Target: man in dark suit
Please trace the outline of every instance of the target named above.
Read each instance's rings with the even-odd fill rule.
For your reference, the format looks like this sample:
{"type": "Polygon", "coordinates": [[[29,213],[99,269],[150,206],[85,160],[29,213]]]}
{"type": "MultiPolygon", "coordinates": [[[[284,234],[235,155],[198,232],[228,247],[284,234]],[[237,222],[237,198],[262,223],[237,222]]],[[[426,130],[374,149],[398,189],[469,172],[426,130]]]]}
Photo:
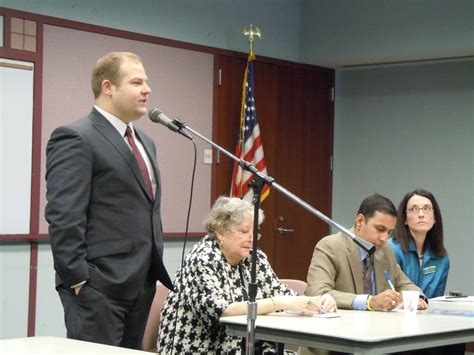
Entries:
{"type": "Polygon", "coordinates": [[[99,59],[92,72],[92,87],[95,98],[95,106],[89,115],[73,123],[57,128],[52,134],[47,146],[47,195],[46,218],[49,224],[49,232],[56,273],[56,287],[63,305],[68,338],[83,340],[131,348],[140,349],[145,326],[155,291],[156,279],[171,289],[172,284],[164,265],[162,257],[163,246],[160,210],[161,185],[154,143],[145,133],[134,127],[132,122],[147,113],[146,103],[151,92],[146,73],[139,57],[132,53],[113,52],[99,59]]]}

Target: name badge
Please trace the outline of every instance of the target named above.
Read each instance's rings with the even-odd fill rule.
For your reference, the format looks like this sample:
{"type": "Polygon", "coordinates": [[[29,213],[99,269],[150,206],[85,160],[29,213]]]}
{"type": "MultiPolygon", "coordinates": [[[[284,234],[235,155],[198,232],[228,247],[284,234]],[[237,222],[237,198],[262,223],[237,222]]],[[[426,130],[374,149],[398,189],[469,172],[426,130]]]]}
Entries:
{"type": "Polygon", "coordinates": [[[436,271],[436,265],[432,265],[434,266],[430,266],[423,268],[423,275],[427,275],[433,273],[437,272],[436,271]]]}

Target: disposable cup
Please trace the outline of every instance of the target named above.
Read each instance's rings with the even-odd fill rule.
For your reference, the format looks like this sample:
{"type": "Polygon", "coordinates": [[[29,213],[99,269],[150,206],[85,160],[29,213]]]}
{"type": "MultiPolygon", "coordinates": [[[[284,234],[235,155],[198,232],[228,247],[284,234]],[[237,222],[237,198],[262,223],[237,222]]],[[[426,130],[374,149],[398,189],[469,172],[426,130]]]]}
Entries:
{"type": "Polygon", "coordinates": [[[418,306],[419,299],[419,295],[420,295],[419,291],[402,291],[402,294],[404,309],[405,314],[416,314],[418,306]]]}

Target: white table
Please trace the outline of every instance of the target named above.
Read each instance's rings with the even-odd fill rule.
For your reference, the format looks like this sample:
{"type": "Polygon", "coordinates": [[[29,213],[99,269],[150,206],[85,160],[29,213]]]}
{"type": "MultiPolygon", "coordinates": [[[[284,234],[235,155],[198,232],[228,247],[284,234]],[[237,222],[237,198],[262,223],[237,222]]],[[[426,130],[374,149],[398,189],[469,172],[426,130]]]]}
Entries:
{"type": "MultiPolygon", "coordinates": [[[[431,314],[426,311],[419,312],[415,315],[405,315],[402,311],[386,312],[379,312],[339,310],[341,317],[335,318],[323,318],[289,315],[285,313],[275,313],[264,316],[258,316],[256,322],[256,339],[315,347],[338,351],[369,354],[384,353],[470,342],[474,341],[474,318],[431,314]]],[[[234,336],[246,336],[246,316],[221,317],[221,323],[225,324],[227,333],[234,336]]]]}
{"type": "Polygon", "coordinates": [[[23,354],[81,354],[85,355],[100,354],[119,354],[142,355],[147,353],[141,351],[117,347],[94,343],[69,339],[56,337],[28,337],[26,338],[20,338],[0,340],[0,354],[4,355],[23,354]]]}

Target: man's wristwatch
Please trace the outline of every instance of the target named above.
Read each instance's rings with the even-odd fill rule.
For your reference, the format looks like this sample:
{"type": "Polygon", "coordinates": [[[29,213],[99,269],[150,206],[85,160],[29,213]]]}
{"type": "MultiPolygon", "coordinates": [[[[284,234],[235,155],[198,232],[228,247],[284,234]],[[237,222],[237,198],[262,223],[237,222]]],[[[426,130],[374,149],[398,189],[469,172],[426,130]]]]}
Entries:
{"type": "Polygon", "coordinates": [[[421,294],[420,293],[419,298],[426,302],[426,304],[429,304],[428,298],[425,296],[421,294]]]}

